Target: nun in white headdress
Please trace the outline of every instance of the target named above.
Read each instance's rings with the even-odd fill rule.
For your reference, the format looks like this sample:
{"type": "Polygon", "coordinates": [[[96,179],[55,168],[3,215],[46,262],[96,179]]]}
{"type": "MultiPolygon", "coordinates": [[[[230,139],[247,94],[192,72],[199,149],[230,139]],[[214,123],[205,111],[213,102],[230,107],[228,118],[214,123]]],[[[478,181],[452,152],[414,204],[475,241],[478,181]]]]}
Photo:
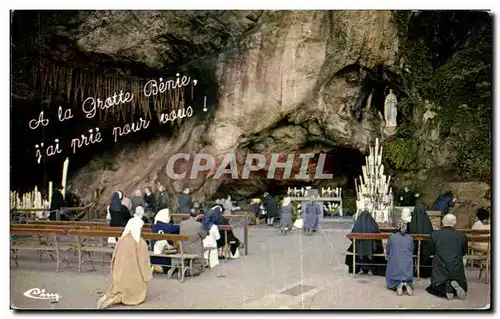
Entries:
{"type": "Polygon", "coordinates": [[[219,264],[219,259],[217,247],[217,241],[221,238],[220,233],[216,224],[212,224],[209,231],[209,235],[203,239],[203,247],[206,249],[204,253],[204,257],[208,264],[208,268],[213,268],[219,264]]]}
{"type": "Polygon", "coordinates": [[[141,230],[144,224],[142,220],[138,218],[131,218],[128,222],[121,237],[118,242],[114,251],[111,264],[112,283],[105,295],[100,298],[97,304],[97,309],[103,309],[115,304],[136,305],[140,304],[147,299],[148,286],[147,282],[152,279],[152,275],[147,244],[141,237],[141,230]]]}

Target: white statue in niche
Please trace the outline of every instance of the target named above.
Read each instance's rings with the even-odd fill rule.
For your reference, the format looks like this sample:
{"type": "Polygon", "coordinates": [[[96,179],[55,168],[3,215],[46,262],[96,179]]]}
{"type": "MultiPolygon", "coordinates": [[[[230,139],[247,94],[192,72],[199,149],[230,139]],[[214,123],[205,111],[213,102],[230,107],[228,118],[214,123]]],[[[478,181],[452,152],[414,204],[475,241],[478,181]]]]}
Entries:
{"type": "Polygon", "coordinates": [[[385,114],[386,126],[388,128],[395,128],[397,125],[397,98],[393,92],[391,88],[385,100],[384,116],[385,114]]]}

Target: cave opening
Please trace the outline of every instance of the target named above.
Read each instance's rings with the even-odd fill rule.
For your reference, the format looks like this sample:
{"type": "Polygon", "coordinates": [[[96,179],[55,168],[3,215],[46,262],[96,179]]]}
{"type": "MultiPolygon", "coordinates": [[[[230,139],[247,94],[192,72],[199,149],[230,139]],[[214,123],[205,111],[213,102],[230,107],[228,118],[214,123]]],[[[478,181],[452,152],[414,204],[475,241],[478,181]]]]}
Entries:
{"type": "MultiPolygon", "coordinates": [[[[308,186],[321,190],[321,188],[332,188],[341,187],[344,204],[344,209],[346,212],[355,208],[355,199],[356,195],[355,186],[355,179],[359,177],[362,173],[362,167],[365,163],[365,156],[360,150],[352,148],[340,146],[331,147],[321,146],[328,151],[314,152],[315,156],[310,162],[309,171],[310,180],[300,180],[292,178],[288,179],[284,179],[278,178],[283,176],[283,169],[276,169],[276,179],[267,179],[267,172],[252,172],[248,180],[239,179],[235,180],[225,179],[211,198],[212,201],[221,198],[225,198],[229,195],[235,200],[242,203],[248,204],[249,199],[255,197],[262,198],[264,192],[269,192],[272,196],[280,198],[286,196],[288,188],[304,188],[308,186]],[[325,162],[321,172],[324,174],[331,174],[334,176],[330,179],[314,179],[315,174],[320,153],[326,154],[325,162]]],[[[300,153],[311,153],[310,149],[301,149],[300,153]]],[[[299,171],[294,169],[291,175],[292,176],[299,171]]],[[[293,167],[300,167],[300,161],[299,163],[293,167]]]]}

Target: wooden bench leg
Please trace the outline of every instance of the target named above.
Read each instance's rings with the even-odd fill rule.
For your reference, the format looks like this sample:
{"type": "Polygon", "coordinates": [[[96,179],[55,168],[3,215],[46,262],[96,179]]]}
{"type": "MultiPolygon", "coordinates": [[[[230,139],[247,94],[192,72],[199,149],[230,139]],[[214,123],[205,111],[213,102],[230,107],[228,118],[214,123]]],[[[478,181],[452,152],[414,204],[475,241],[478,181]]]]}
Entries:
{"type": "Polygon", "coordinates": [[[82,262],[82,252],[79,248],[78,250],[78,272],[81,272],[82,262]]]}
{"type": "Polygon", "coordinates": [[[69,252],[68,250],[65,254],[64,260],[66,261],[67,267],[68,268],[70,268],[69,255],[68,257],[69,252]]]}
{"type": "Polygon", "coordinates": [[[355,247],[356,249],[355,243],[356,239],[353,239],[353,244],[352,261],[353,259],[352,266],[352,276],[353,278],[356,276],[355,259],[356,255],[356,251],[355,247]]]}
{"type": "Polygon", "coordinates": [[[173,265],[173,261],[175,260],[172,259],[170,264],[170,268],[168,272],[167,273],[167,279],[170,279],[177,268],[177,265],[173,265]]]}
{"type": "Polygon", "coordinates": [[[89,261],[90,261],[92,267],[92,271],[95,271],[95,269],[92,257],[92,252],[88,252],[89,257],[89,261]]]}
{"type": "Polygon", "coordinates": [[[489,283],[490,271],[490,259],[488,256],[488,259],[486,261],[486,268],[485,279],[485,283],[487,284],[489,283]]]}
{"type": "Polygon", "coordinates": [[[417,253],[418,251],[417,258],[417,281],[421,280],[420,279],[420,263],[421,249],[420,251],[421,246],[421,242],[419,239],[418,244],[418,248],[417,253]]]}
{"type": "MultiPolygon", "coordinates": [[[[56,272],[59,272],[60,258],[59,250],[57,248],[56,250],[56,272]]],[[[53,256],[51,253],[51,257],[53,258],[53,256]]]]}
{"type": "Polygon", "coordinates": [[[189,264],[189,272],[191,277],[193,277],[193,260],[191,257],[189,264]]]}
{"type": "Polygon", "coordinates": [[[16,249],[12,249],[12,251],[15,263],[18,268],[19,266],[17,258],[17,251],[16,249]]]}

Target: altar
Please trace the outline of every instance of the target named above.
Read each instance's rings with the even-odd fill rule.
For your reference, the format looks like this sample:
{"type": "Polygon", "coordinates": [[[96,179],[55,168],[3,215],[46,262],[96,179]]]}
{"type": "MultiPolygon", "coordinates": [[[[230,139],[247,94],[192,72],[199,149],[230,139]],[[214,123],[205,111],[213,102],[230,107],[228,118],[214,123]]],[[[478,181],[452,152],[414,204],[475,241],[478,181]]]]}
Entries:
{"type": "Polygon", "coordinates": [[[320,204],[323,213],[321,217],[323,218],[329,216],[339,215],[341,217],[343,216],[342,197],[342,188],[336,188],[332,189],[328,188],[321,188],[321,195],[317,189],[307,188],[298,190],[290,189],[288,191],[291,201],[300,202],[300,207],[302,207],[304,202],[314,202],[320,204]]]}

